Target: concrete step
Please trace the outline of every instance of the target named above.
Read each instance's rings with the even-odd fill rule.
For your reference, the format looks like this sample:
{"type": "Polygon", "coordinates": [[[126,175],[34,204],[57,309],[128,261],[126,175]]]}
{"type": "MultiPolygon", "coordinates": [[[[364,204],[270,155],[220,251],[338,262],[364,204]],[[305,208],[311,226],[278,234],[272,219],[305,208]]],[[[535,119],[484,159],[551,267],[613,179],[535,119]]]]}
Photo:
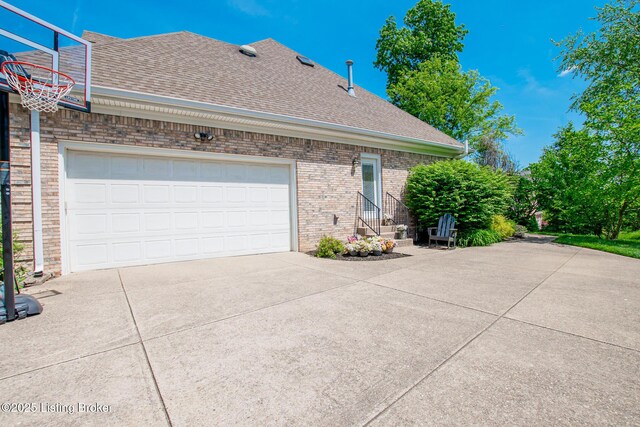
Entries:
{"type": "MultiPolygon", "coordinates": [[[[358,227],[356,232],[360,235],[375,235],[375,234],[370,228],[366,227],[358,227]]],[[[396,226],[381,226],[380,229],[381,233],[384,233],[395,232],[396,228],[396,226]]]]}
{"type": "Polygon", "coordinates": [[[412,238],[408,238],[406,239],[399,239],[395,240],[397,245],[397,247],[402,247],[413,246],[413,240],[412,238]]]}

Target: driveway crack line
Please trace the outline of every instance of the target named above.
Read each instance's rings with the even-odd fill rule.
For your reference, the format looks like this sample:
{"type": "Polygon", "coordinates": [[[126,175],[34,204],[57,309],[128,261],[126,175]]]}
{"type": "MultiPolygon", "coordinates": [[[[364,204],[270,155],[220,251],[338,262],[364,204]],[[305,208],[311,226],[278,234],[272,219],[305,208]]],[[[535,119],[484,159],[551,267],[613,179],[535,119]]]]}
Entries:
{"type": "Polygon", "coordinates": [[[201,322],[195,325],[170,332],[160,335],[148,338],[145,341],[147,342],[173,335],[179,333],[199,328],[205,326],[235,318],[254,313],[288,303],[335,290],[357,285],[363,282],[361,281],[355,281],[357,282],[342,285],[294,298],[251,310],[238,313],[225,317],[205,322],[201,322]]]}
{"type": "Polygon", "coordinates": [[[169,414],[163,397],[158,384],[154,371],[150,362],[149,356],[144,342],[140,333],[134,313],[132,309],[130,301],[119,270],[118,268],[118,275],[120,283],[126,299],[130,314],[136,330],[140,344],[143,350],[143,353],[153,381],[154,385],[162,406],[166,420],[169,426],[173,426],[171,419],[169,414]]]}
{"type": "Polygon", "coordinates": [[[432,370],[408,388],[403,392],[383,409],[363,424],[364,426],[368,426],[385,413],[400,400],[411,391],[430,377],[482,335],[499,321],[505,317],[508,313],[533,292],[542,285],[559,270],[575,257],[582,250],[579,250],[570,257],[534,287],[530,290],[503,313],[496,318],[491,323],[468,340],[457,349],[449,356],[441,362],[432,370]]]}
{"type": "MultiPolygon", "coordinates": [[[[449,305],[474,311],[493,316],[499,316],[499,314],[472,307],[467,306],[436,298],[415,293],[383,285],[372,282],[365,280],[364,282],[371,285],[398,292],[418,297],[437,302],[443,303],[449,305]]],[[[415,269],[410,271],[416,271],[415,269]]]]}
{"type": "Polygon", "coordinates": [[[103,350],[63,360],[53,363],[35,368],[24,371],[0,378],[0,382],[9,379],[23,375],[39,371],[45,369],[64,364],[84,359],[90,357],[102,354],[132,346],[139,344],[141,342],[137,341],[104,350],[103,350]]]}
{"type": "Polygon", "coordinates": [[[592,341],[598,343],[615,347],[622,349],[640,353],[639,349],[628,347],[622,345],[585,336],[545,326],[514,318],[512,317],[504,316],[505,319],[524,324],[535,327],[571,336],[592,341]]]}

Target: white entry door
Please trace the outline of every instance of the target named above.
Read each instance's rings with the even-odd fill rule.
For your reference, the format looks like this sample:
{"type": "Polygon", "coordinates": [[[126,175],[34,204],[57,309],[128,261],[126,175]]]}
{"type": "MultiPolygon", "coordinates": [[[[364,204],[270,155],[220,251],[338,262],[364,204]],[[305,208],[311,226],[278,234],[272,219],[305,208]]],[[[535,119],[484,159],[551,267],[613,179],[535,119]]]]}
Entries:
{"type": "Polygon", "coordinates": [[[363,154],[361,158],[362,182],[362,192],[364,196],[377,206],[381,208],[382,207],[381,203],[382,199],[381,194],[381,184],[380,165],[379,158],[373,157],[369,157],[363,154]]]}
{"type": "Polygon", "coordinates": [[[64,191],[65,195],[66,251],[68,270],[75,271],[225,256],[287,251],[291,250],[290,192],[290,165],[183,159],[179,158],[127,155],[74,151],[67,151],[65,156],[66,176],[64,191]]]}

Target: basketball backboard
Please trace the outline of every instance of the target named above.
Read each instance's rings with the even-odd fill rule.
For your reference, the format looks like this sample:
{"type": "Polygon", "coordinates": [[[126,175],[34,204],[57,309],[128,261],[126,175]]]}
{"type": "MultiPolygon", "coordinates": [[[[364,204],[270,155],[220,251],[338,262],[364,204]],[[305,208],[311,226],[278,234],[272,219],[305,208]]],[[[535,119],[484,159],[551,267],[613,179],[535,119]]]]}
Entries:
{"type": "MultiPolygon", "coordinates": [[[[76,81],[72,90],[62,98],[58,105],[90,113],[91,85],[91,43],[71,33],[0,0],[0,66],[3,61],[12,60],[24,61],[41,66],[47,67],[70,76],[76,81]]],[[[0,91],[14,92],[7,82],[6,77],[0,70],[0,91]]]]}

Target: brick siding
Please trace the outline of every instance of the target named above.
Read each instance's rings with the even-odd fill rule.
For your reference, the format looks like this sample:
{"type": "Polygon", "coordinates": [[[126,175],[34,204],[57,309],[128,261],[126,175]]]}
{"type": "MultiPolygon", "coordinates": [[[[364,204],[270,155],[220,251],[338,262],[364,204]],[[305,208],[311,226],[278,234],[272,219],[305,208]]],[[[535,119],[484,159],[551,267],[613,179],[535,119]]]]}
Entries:
{"type": "MultiPolygon", "coordinates": [[[[360,167],[352,167],[352,157],[361,153],[379,154],[381,158],[383,194],[387,191],[399,198],[403,192],[408,168],[420,163],[429,163],[439,159],[432,156],[297,138],[216,128],[206,130],[216,135],[213,141],[201,142],[193,139],[193,133],[205,129],[201,126],[93,113],[88,114],[61,108],[57,113],[41,115],[42,198],[43,210],[43,234],[45,270],[57,274],[61,271],[59,187],[58,176],[58,141],[83,142],[165,148],[206,152],[295,159],[297,168],[298,228],[299,251],[312,250],[324,233],[343,238],[352,233],[355,221],[356,192],[362,189],[360,167]],[[339,218],[334,225],[334,215],[339,218]]],[[[17,104],[11,104],[11,148],[14,227],[25,248],[18,261],[26,264],[29,269],[33,268],[33,236],[31,195],[29,113],[17,104]]]]}

